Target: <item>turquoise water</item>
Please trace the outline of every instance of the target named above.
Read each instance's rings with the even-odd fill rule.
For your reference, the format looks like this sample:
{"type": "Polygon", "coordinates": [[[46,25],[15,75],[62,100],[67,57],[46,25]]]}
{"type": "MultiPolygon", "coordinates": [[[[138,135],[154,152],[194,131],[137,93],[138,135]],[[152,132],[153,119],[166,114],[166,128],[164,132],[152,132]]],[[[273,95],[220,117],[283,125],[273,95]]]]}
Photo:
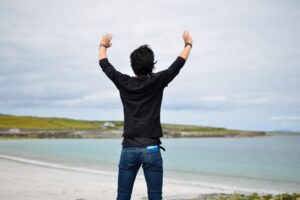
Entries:
{"type": "MultiPolygon", "coordinates": [[[[257,190],[281,192],[300,192],[300,136],[274,136],[272,137],[232,138],[200,138],[162,139],[162,146],[166,147],[166,152],[162,151],[165,180],[177,180],[183,183],[191,183],[197,185],[209,185],[213,187],[234,188],[241,188],[257,190]]],[[[0,154],[5,155],[41,161],[75,167],[82,167],[90,169],[117,172],[121,148],[121,139],[27,139],[25,140],[4,140],[0,141],[0,154]]]]}

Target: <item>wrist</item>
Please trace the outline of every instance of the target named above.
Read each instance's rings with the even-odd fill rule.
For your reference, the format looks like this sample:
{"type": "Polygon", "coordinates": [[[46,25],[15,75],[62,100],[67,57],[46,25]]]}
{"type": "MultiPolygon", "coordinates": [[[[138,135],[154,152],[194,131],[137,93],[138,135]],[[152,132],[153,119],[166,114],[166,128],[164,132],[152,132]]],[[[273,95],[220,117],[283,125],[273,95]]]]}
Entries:
{"type": "Polygon", "coordinates": [[[105,45],[106,44],[100,43],[99,48],[102,48],[100,47],[107,49],[109,47],[105,45]]]}
{"type": "Polygon", "coordinates": [[[184,47],[190,46],[192,49],[192,43],[191,42],[187,42],[187,44],[186,42],[184,47]]]}

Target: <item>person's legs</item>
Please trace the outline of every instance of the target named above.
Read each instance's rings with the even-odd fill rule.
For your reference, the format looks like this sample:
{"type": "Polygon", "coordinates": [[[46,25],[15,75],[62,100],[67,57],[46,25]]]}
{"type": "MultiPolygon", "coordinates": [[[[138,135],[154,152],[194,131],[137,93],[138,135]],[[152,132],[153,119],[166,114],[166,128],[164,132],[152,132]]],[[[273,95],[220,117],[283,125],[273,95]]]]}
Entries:
{"type": "Polygon", "coordinates": [[[130,200],[135,179],[141,164],[140,157],[140,153],[139,151],[134,149],[135,148],[122,148],[119,164],[118,185],[118,191],[117,200],[130,200]]]}
{"type": "Polygon", "coordinates": [[[163,162],[160,150],[156,152],[148,152],[146,149],[144,152],[143,168],[146,181],[147,185],[148,195],[148,199],[151,200],[162,200],[162,196],[163,178],[163,162]]]}

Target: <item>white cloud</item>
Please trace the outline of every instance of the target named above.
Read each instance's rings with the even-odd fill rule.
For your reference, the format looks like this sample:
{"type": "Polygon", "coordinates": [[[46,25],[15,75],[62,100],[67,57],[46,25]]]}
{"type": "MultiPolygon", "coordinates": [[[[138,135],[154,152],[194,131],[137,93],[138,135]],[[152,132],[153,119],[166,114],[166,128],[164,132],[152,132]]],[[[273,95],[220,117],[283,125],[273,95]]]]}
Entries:
{"type": "Polygon", "coordinates": [[[300,119],[300,115],[298,116],[271,116],[271,120],[282,121],[299,121],[300,119]]]}
{"type": "Polygon", "coordinates": [[[220,102],[221,101],[222,102],[227,100],[228,99],[224,96],[206,96],[199,98],[203,100],[203,101],[216,102],[220,102]]]}
{"type": "MultiPolygon", "coordinates": [[[[120,1],[54,1],[44,1],[30,0],[25,2],[13,0],[0,1],[0,20],[1,24],[0,35],[0,107],[4,110],[15,110],[18,114],[21,108],[30,110],[32,106],[69,108],[76,112],[78,107],[84,107],[104,109],[108,107],[121,109],[120,99],[114,86],[103,73],[98,65],[97,58],[99,38],[105,31],[113,34],[113,46],[108,53],[110,59],[118,70],[133,75],[129,62],[129,54],[135,48],[144,43],[150,44],[154,51],[158,61],[156,72],[167,68],[180,52],[183,45],[181,38],[182,31],[188,28],[194,39],[193,50],[187,63],[165,92],[163,107],[181,113],[211,111],[221,114],[232,113],[232,119],[238,120],[236,124],[243,124],[245,121],[238,121],[241,113],[247,116],[255,110],[256,114],[251,114],[251,119],[255,116],[270,116],[274,113],[295,113],[296,117],[300,114],[299,67],[300,25],[300,3],[296,1],[200,1],[194,0],[184,1],[134,1],[130,0],[120,1]]],[[[277,126],[275,119],[273,124],[265,126],[277,126]]],[[[185,119],[192,120],[187,115],[185,119]]]]}

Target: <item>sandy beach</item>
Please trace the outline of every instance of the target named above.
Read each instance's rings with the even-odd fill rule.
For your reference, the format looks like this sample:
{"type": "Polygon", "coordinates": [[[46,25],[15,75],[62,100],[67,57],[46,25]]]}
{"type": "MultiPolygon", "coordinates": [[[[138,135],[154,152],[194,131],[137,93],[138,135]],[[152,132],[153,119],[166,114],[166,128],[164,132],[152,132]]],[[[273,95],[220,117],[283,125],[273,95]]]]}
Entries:
{"type": "MultiPolygon", "coordinates": [[[[33,200],[37,199],[50,200],[104,200],[116,199],[117,183],[117,173],[111,174],[112,173],[103,174],[80,171],[75,171],[67,169],[62,169],[54,167],[43,166],[38,164],[33,164],[1,157],[0,158],[0,193],[1,199],[8,200],[33,200]]],[[[223,191],[219,191],[214,188],[206,188],[198,186],[185,185],[168,180],[164,180],[163,191],[163,196],[165,200],[190,198],[199,196],[201,194],[206,194],[220,192],[225,192],[223,191]]],[[[132,200],[137,200],[146,199],[147,193],[146,183],[140,169],[138,176],[135,183],[132,195],[132,200]]]]}

